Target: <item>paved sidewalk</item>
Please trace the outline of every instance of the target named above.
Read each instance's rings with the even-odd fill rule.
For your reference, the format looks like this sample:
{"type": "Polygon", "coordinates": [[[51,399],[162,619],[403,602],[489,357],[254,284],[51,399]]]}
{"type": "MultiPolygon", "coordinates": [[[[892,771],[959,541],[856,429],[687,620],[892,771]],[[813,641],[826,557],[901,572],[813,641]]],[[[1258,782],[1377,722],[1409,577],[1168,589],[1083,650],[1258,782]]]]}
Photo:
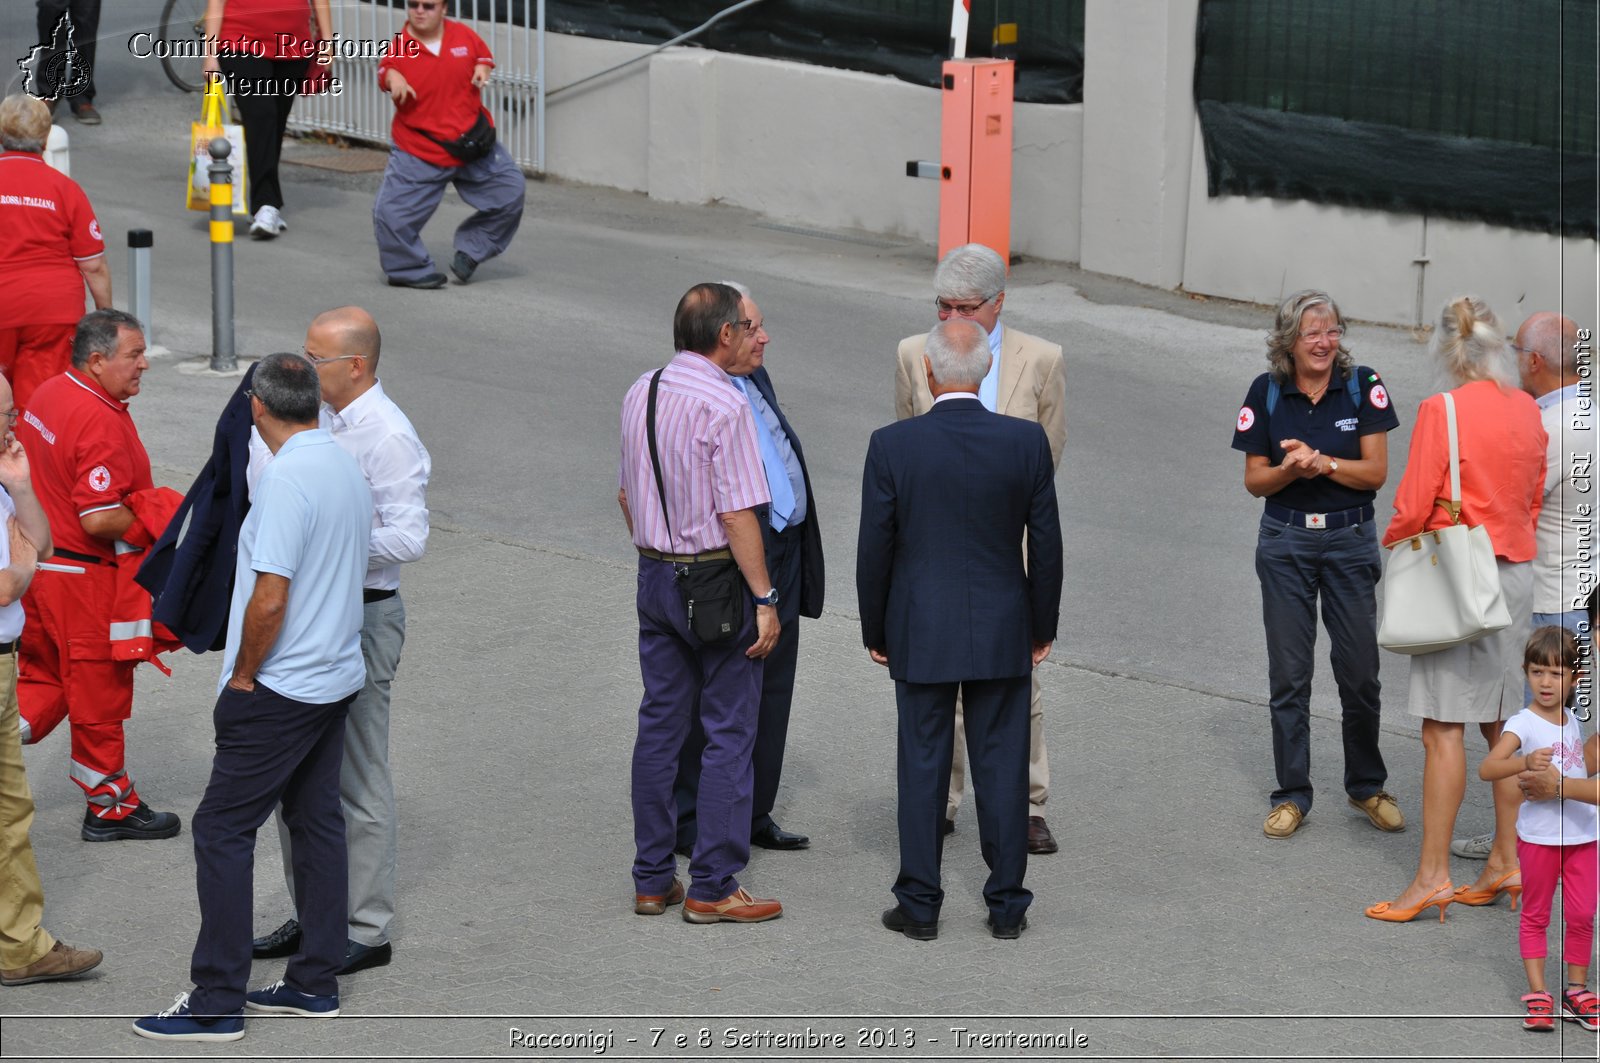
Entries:
{"type": "MultiPolygon", "coordinates": [[[[298,349],[311,316],[341,302],[369,307],[384,331],[383,379],[434,454],[429,556],[404,572],[409,637],[394,692],[393,756],[400,798],[399,912],[393,965],[346,978],[338,1021],[254,1018],[238,1044],[172,1047],[136,1038],[128,1024],[184,990],[197,921],[189,822],[209,773],[217,657],[174,656],[172,679],[141,668],[128,761],[142,794],[186,820],[179,839],[150,843],[80,842],[81,793],[66,778],[66,729],[27,751],[49,928],[70,942],[104,948],[106,963],[84,981],[0,990],[0,1055],[6,1058],[803,1059],[1447,1059],[1596,1058],[1596,1037],[1562,1023],[1556,1036],[1529,1037],[1512,1016],[1522,989],[1515,916],[1503,904],[1394,927],[1362,918],[1362,907],[1395,896],[1412,874],[1420,831],[1381,835],[1343,801],[1335,688],[1325,666],[1314,687],[1315,810],[1295,838],[1273,842],[1260,832],[1272,783],[1263,644],[1252,556],[1258,501],[1247,497],[1228,433],[1249,380],[1263,368],[1263,310],[1155,291],[1043,262],[1014,267],[1005,320],[1066,346],[1069,434],[1059,476],[1068,571],[1061,642],[1043,670],[1057,854],[1030,861],[1031,927],[1018,942],[994,942],[983,925],[983,869],[970,807],[946,847],[946,907],[938,941],[915,944],[878,926],[895,870],[893,688],[861,648],[852,585],[861,464],[870,431],[890,419],[895,342],[930,325],[933,249],[898,239],[824,233],[722,207],[669,207],[626,193],[532,181],[525,224],[508,256],[485,264],[471,285],[417,293],[382,286],[369,221],[377,174],[289,164],[284,171],[290,232],[275,242],[235,244],[240,355],[298,349]],[[618,404],[629,382],[670,355],[670,309],[690,282],[731,276],[752,284],[774,337],[767,363],[812,469],[830,576],[825,617],[806,623],[778,821],[813,838],[809,852],[756,852],[743,882],[786,906],[779,922],[705,927],[631,913],[628,769],[638,699],[633,558],[615,503],[618,404]]],[[[156,231],[155,338],[175,352],[156,361],[132,409],[161,481],[185,489],[208,453],[215,419],[235,382],[178,372],[210,351],[207,226],[178,200],[188,124],[197,102],[103,43],[99,128],[73,127],[73,174],[88,190],[109,240],[119,306],[128,290],[121,234],[137,225],[156,231]]],[[[1402,415],[1378,509],[1386,515],[1429,369],[1408,333],[1359,325],[1349,337],[1359,361],[1379,367],[1402,415]]],[[[1404,705],[1405,662],[1386,654],[1384,751],[1404,814],[1420,820],[1421,745],[1404,705]]],[[[289,914],[273,829],[258,844],[255,926],[266,932],[289,914]]],[[[101,25],[107,35],[154,23],[157,0],[117,0],[101,25]]],[[[427,233],[442,260],[465,207],[451,195],[427,233]]],[[[1488,824],[1487,786],[1470,784],[1460,832],[1488,824]]],[[[20,15],[0,29],[0,46],[32,33],[20,15]]],[[[275,961],[257,964],[255,985],[281,975],[275,961]]],[[[1478,865],[1456,862],[1456,882],[1469,882],[1478,865]]]]}

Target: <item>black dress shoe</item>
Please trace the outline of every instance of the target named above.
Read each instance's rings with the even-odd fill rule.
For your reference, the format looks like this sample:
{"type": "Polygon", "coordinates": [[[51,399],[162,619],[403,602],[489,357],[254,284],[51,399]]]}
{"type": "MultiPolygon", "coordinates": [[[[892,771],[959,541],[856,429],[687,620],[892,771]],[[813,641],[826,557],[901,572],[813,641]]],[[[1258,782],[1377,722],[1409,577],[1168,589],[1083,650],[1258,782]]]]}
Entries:
{"type": "Polygon", "coordinates": [[[914,940],[936,940],[938,933],[937,921],[928,923],[918,922],[910,918],[902,906],[897,905],[883,913],[881,920],[883,926],[914,940]]]}
{"type": "Polygon", "coordinates": [[[1019,938],[1022,932],[1028,928],[1027,918],[1024,914],[1016,924],[996,924],[992,913],[987,920],[993,938],[1004,940],[1010,940],[1019,938]]]}
{"type": "Polygon", "coordinates": [[[347,944],[347,950],[344,966],[339,970],[338,975],[346,975],[370,968],[389,965],[392,958],[392,946],[388,942],[375,946],[369,946],[350,940],[347,944]]]}
{"type": "Polygon", "coordinates": [[[941,832],[941,836],[947,836],[954,833],[956,828],[954,818],[943,818],[941,832]]]}
{"type": "Polygon", "coordinates": [[[434,272],[417,279],[408,279],[393,277],[388,278],[389,286],[428,290],[443,288],[447,282],[447,277],[442,273],[434,272]]]}
{"type": "Polygon", "coordinates": [[[751,844],[768,850],[801,850],[809,847],[809,838],[805,835],[782,830],[775,823],[751,834],[751,844]]]}
{"type": "Polygon", "coordinates": [[[280,958],[290,956],[298,951],[301,939],[301,927],[296,919],[291,918],[267,936],[254,939],[252,943],[252,957],[258,959],[280,958]]]}

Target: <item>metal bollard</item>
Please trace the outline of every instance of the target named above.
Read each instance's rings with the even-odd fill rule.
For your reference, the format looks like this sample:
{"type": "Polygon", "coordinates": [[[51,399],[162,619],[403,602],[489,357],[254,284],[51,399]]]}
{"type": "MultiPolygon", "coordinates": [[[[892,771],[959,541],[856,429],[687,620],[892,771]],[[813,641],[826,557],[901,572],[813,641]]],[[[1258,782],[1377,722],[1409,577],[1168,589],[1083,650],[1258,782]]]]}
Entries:
{"type": "Polygon", "coordinates": [[[233,293],[233,246],[234,230],[233,213],[232,168],[227,161],[232,146],[225,137],[211,139],[209,150],[213,160],[208,169],[210,184],[210,230],[212,277],[212,314],[213,350],[209,368],[217,372],[233,372],[236,368],[233,293]]]}
{"type": "Polygon", "coordinates": [[[129,311],[143,324],[147,344],[151,345],[155,343],[151,318],[152,293],[151,284],[152,279],[151,264],[153,233],[147,229],[128,230],[127,237],[129,252],[129,311]]]}

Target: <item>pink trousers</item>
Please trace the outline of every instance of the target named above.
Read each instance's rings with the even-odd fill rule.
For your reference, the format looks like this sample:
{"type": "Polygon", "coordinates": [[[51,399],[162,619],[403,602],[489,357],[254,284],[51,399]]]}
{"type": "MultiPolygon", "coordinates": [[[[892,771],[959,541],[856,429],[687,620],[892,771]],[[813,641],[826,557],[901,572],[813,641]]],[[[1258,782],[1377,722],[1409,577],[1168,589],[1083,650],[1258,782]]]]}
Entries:
{"type": "Polygon", "coordinates": [[[1594,841],[1576,845],[1556,846],[1525,842],[1519,838],[1517,844],[1523,884],[1521,920],[1519,934],[1521,956],[1526,959],[1547,957],[1547,929],[1550,923],[1552,900],[1557,880],[1562,882],[1562,913],[1565,926],[1564,959],[1567,964],[1587,966],[1591,960],[1597,899],[1597,881],[1600,877],[1600,851],[1594,841]]]}

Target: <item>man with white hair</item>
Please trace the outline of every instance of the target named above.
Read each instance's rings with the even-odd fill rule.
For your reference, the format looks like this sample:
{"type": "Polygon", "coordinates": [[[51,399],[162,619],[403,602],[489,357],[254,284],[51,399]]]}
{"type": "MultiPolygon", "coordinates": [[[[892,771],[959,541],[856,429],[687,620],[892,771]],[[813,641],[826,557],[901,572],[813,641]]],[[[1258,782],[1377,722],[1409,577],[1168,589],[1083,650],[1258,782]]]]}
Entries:
{"type": "MultiPolygon", "coordinates": [[[[1046,430],[1054,465],[1058,467],[1066,434],[1063,351],[1060,346],[1000,324],[999,319],[1005,299],[1006,262],[991,248],[975,243],[952,249],[940,262],[934,275],[935,305],[939,320],[966,319],[981,325],[987,335],[992,362],[976,394],[987,410],[1036,422],[1046,430]]],[[[1042,814],[1049,795],[1049,766],[1043,731],[1042,695],[1036,674],[1031,691],[1030,725],[1028,849],[1034,855],[1054,853],[1058,848],[1042,814]]],[[[896,384],[896,417],[903,419],[928,412],[934,402],[921,365],[927,338],[926,333],[905,339],[899,344],[896,384]]],[[[962,708],[957,701],[958,724],[944,830],[951,833],[963,792],[966,750],[959,724],[962,708]]]]}
{"type": "Polygon", "coordinates": [[[892,424],[873,432],[864,465],[856,579],[863,640],[873,662],[886,666],[895,682],[898,723],[897,785],[900,868],[892,891],[898,903],[881,917],[884,927],[918,941],[935,939],[943,900],[941,808],[947,798],[958,694],[963,698],[982,852],[990,873],[983,890],[992,937],[1015,940],[1025,929],[1032,895],[1023,885],[1028,859],[1028,711],[1030,675],[1047,656],[1056,637],[1063,569],[1053,462],[1046,433],[1037,425],[987,411],[976,395],[991,361],[985,329],[972,321],[944,321],[928,335],[922,373],[935,401],[928,415],[892,424]]]}

